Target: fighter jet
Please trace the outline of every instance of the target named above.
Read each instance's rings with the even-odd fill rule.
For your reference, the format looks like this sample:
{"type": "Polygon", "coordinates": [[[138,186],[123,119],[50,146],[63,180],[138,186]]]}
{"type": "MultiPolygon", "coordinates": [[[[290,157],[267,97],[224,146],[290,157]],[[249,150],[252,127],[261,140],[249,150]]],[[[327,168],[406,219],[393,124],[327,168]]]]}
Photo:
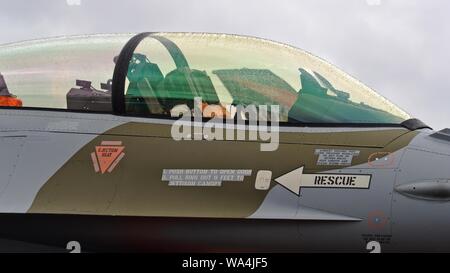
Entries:
{"type": "Polygon", "coordinates": [[[165,252],[426,252],[450,251],[450,182],[450,129],[436,131],[328,62],[297,48],[273,41],[237,35],[201,33],[143,33],[135,35],[92,35],[44,39],[0,46],[0,153],[0,247],[2,251],[165,252]]]}

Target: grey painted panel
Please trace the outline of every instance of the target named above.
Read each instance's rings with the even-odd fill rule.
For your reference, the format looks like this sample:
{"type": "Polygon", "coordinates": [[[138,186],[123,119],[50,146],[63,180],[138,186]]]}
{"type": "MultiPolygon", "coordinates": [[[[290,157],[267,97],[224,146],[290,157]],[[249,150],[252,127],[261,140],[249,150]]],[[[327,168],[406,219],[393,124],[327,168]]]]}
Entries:
{"type": "Polygon", "coordinates": [[[38,132],[29,134],[20,155],[17,165],[15,174],[8,187],[3,190],[0,196],[0,208],[1,212],[26,212],[31,205],[36,195],[40,189],[57,170],[75,153],[87,143],[93,139],[96,135],[72,134],[59,134],[37,133],[38,132]]]}
{"type": "MultiPolygon", "coordinates": [[[[0,186],[4,186],[0,195],[0,212],[27,212],[39,190],[48,180],[60,168],[80,149],[100,134],[123,123],[112,116],[111,120],[101,120],[102,115],[79,114],[73,113],[39,112],[35,115],[26,115],[22,112],[12,110],[8,111],[0,110],[0,120],[2,136],[26,136],[16,164],[15,174],[6,187],[4,182],[0,182],[0,186]]],[[[10,163],[9,154],[14,153],[13,150],[7,153],[0,153],[0,162],[4,161],[10,163]]],[[[11,149],[15,145],[5,145],[11,149]]]]}
{"type": "Polygon", "coordinates": [[[0,157],[0,199],[8,184],[12,182],[13,177],[16,167],[17,162],[19,159],[19,154],[24,142],[25,137],[0,137],[0,152],[1,150],[0,157]]]}
{"type": "Polygon", "coordinates": [[[410,148],[420,150],[432,152],[439,154],[450,155],[450,142],[441,139],[435,138],[431,136],[433,132],[421,132],[420,134],[413,139],[409,146],[410,148]]]}

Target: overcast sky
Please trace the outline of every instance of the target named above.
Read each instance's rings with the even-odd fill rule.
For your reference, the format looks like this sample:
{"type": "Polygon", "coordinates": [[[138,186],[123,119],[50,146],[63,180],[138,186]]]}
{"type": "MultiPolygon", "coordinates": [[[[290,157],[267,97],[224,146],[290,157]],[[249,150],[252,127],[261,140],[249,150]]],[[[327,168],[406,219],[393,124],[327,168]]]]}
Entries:
{"type": "Polygon", "coordinates": [[[0,44],[38,38],[77,34],[155,31],[219,32],[251,35],[287,43],[306,50],[325,59],[341,68],[395,103],[415,117],[419,118],[436,129],[450,127],[450,78],[448,66],[450,62],[450,1],[444,0],[169,0],[0,0],[0,44]]]}

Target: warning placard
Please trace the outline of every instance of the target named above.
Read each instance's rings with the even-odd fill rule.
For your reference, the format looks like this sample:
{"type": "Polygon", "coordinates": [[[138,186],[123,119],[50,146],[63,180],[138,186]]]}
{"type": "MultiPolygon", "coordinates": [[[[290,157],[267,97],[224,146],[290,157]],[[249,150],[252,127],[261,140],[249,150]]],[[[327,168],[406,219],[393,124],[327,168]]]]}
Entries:
{"type": "Polygon", "coordinates": [[[91,153],[91,157],[93,164],[95,172],[100,172],[103,174],[108,171],[108,172],[112,172],[119,162],[125,156],[124,152],[125,146],[122,146],[122,141],[103,141],[100,146],[95,146],[95,152],[91,153]]]}
{"type": "Polygon", "coordinates": [[[358,150],[351,150],[331,149],[316,149],[315,151],[315,155],[318,155],[317,165],[328,166],[349,166],[352,164],[352,160],[354,156],[358,156],[361,152],[358,150]]]}

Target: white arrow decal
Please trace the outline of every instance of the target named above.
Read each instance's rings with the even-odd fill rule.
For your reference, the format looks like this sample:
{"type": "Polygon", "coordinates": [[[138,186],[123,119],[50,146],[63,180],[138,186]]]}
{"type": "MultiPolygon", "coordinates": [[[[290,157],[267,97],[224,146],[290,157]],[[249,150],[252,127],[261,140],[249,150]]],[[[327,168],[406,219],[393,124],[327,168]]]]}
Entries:
{"type": "Polygon", "coordinates": [[[294,170],[275,179],[275,181],[297,195],[299,195],[301,187],[316,188],[333,188],[356,189],[368,189],[370,185],[371,175],[342,174],[332,174],[328,173],[318,174],[304,174],[303,171],[304,167],[303,166],[294,170]]]}

